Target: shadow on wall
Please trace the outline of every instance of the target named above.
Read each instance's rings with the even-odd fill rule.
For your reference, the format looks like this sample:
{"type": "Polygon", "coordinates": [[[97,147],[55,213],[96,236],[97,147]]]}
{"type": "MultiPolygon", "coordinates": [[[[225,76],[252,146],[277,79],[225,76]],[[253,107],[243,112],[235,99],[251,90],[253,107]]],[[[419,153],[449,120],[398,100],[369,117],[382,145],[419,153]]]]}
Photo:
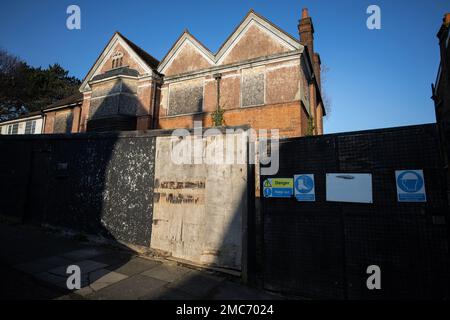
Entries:
{"type": "Polygon", "coordinates": [[[136,130],[138,117],[148,116],[149,112],[138,99],[138,71],[126,67],[114,69],[93,78],[92,89],[89,111],[89,117],[87,125],[87,131],[105,132],[106,131],[131,131],[136,130]],[[112,80],[104,80],[112,77],[112,80]],[[124,76],[118,78],[115,76],[124,76]]]}
{"type": "MultiPolygon", "coordinates": [[[[1,200],[0,215],[4,215],[26,224],[55,226],[88,234],[101,236],[123,247],[122,243],[126,243],[149,248],[152,235],[156,141],[156,135],[167,134],[156,131],[152,133],[124,132],[116,131],[135,128],[136,119],[135,115],[143,111],[143,107],[127,85],[121,84],[120,93],[116,87],[103,98],[99,98],[93,110],[88,125],[88,131],[97,131],[70,135],[60,134],[32,136],[9,136],[0,138],[0,147],[6,156],[0,160],[0,194],[1,200]]],[[[164,286],[167,290],[152,296],[146,296],[152,299],[163,299],[175,296],[178,291],[184,292],[183,299],[214,298],[213,292],[220,281],[209,278],[203,273],[192,272],[182,279],[175,277],[164,286]]],[[[243,259],[242,264],[245,272],[248,257],[247,234],[247,216],[242,216],[242,210],[236,210],[230,220],[229,227],[222,230],[218,252],[226,251],[227,239],[235,235],[236,230],[231,228],[237,220],[242,220],[243,259]]],[[[115,270],[128,263],[134,252],[128,249],[126,253],[115,260],[115,270]]],[[[249,203],[246,193],[234,207],[240,208],[243,202],[249,203]]],[[[187,221],[184,232],[189,232],[189,227],[199,222],[187,221]]],[[[183,245],[190,246],[181,239],[173,239],[183,245]]],[[[35,244],[30,250],[40,250],[39,245],[35,244]]],[[[91,281],[97,280],[102,275],[94,276],[91,281]]],[[[200,230],[200,232],[212,232],[216,230],[200,230]]],[[[247,179],[253,179],[249,173],[247,179]]],[[[218,193],[214,197],[221,197],[218,193]]],[[[230,181],[229,188],[233,187],[230,181]]],[[[232,295],[227,297],[233,299],[232,295]]]]}
{"type": "MultiPolygon", "coordinates": [[[[132,90],[125,85],[120,85],[120,93],[114,92],[108,93],[91,115],[95,125],[91,125],[92,131],[106,131],[102,133],[62,134],[31,136],[27,135],[19,136],[1,137],[0,149],[8,155],[0,160],[0,200],[1,204],[0,214],[13,220],[28,224],[53,226],[82,233],[100,236],[123,247],[122,242],[149,247],[151,235],[155,137],[149,136],[140,137],[136,133],[128,135],[116,130],[135,129],[136,115],[143,109],[137,98],[129,93],[132,90]]],[[[122,255],[115,265],[126,264],[133,251],[127,250],[129,254],[122,255]]],[[[41,250],[30,245],[29,250],[41,250]]]]}

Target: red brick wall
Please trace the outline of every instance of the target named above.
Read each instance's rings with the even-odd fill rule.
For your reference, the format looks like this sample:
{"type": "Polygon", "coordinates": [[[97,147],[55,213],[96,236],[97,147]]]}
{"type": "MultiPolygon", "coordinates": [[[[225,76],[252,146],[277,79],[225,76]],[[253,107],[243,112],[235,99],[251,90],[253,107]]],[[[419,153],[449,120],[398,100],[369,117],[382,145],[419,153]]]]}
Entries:
{"type": "Polygon", "coordinates": [[[45,120],[44,131],[42,131],[46,134],[50,134],[53,133],[53,132],[55,117],[56,112],[46,112],[45,116],[45,120]]]}
{"type": "Polygon", "coordinates": [[[80,123],[81,117],[81,106],[78,106],[73,108],[73,118],[72,129],[72,133],[76,133],[79,132],[80,123]]]}
{"type": "MultiPolygon", "coordinates": [[[[306,131],[307,118],[303,108],[301,108],[299,100],[294,102],[256,107],[242,108],[225,111],[224,116],[226,126],[250,125],[253,129],[279,129],[281,137],[294,137],[303,135],[306,131]]],[[[193,128],[193,121],[202,121],[202,126],[207,127],[212,126],[211,113],[205,112],[197,115],[190,115],[167,117],[163,117],[159,119],[159,128],[163,129],[186,128],[193,128]]]]}

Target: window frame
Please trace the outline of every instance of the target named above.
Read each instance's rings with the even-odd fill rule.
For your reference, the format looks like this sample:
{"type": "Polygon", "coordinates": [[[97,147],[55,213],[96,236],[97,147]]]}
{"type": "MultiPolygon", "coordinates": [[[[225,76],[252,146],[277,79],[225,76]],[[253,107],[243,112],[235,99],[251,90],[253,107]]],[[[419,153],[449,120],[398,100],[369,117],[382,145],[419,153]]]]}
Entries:
{"type": "Polygon", "coordinates": [[[26,121],[25,125],[25,129],[24,134],[35,134],[36,126],[36,120],[28,120],[30,121],[26,121]],[[30,125],[29,132],[27,132],[27,127],[29,123],[30,125]]]}
{"type": "Polygon", "coordinates": [[[18,134],[19,124],[20,123],[13,123],[15,124],[11,124],[8,126],[8,130],[7,134],[9,135],[18,134]]]}

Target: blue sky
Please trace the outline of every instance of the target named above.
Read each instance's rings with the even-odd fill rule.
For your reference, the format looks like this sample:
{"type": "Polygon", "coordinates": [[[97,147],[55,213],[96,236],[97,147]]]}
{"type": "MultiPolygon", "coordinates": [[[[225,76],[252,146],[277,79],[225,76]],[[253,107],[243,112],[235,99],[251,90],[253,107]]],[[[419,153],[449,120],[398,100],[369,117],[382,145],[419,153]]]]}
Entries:
{"type": "Polygon", "coordinates": [[[326,133],[435,122],[430,84],[435,81],[439,60],[439,53],[436,35],[445,12],[450,12],[450,1],[444,0],[383,1],[347,0],[340,1],[324,0],[225,0],[155,1],[144,0],[110,1],[51,0],[29,1],[16,0],[2,2],[0,14],[0,46],[23,59],[33,66],[46,66],[56,62],[68,69],[72,75],[83,78],[113,33],[117,30],[157,58],[161,59],[186,27],[214,53],[251,8],[294,36],[298,37],[297,24],[303,7],[308,7],[315,26],[315,49],[320,53],[323,63],[329,70],[326,77],[325,90],[331,101],[331,112],[324,124],[326,133]],[[67,30],[66,25],[66,8],[72,3],[80,6],[82,15],[81,30],[67,30]],[[381,8],[381,30],[369,30],[366,26],[366,8],[374,3],[381,8]]]}

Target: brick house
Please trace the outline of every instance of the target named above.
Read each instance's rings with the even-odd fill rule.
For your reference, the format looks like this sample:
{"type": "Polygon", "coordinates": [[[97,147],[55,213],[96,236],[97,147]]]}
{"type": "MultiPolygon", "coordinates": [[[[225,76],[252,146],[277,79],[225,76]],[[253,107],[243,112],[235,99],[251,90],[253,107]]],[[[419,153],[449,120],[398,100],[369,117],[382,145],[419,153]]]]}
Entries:
{"type": "Polygon", "coordinates": [[[281,137],[293,137],[306,135],[308,128],[308,122],[313,123],[314,134],[323,134],[322,119],[325,113],[321,96],[320,69],[320,57],[314,50],[314,28],[307,9],[303,9],[298,27],[300,40],[291,36],[251,9],[215,54],[186,30],[180,35],[161,62],[156,59],[118,32],[114,34],[82,82],[80,93],[59,102],[45,109],[44,133],[185,128],[193,127],[194,121],[202,121],[203,126],[212,126],[211,114],[220,106],[224,111],[225,125],[234,126],[247,124],[256,129],[266,129],[279,128],[281,137]]]}

